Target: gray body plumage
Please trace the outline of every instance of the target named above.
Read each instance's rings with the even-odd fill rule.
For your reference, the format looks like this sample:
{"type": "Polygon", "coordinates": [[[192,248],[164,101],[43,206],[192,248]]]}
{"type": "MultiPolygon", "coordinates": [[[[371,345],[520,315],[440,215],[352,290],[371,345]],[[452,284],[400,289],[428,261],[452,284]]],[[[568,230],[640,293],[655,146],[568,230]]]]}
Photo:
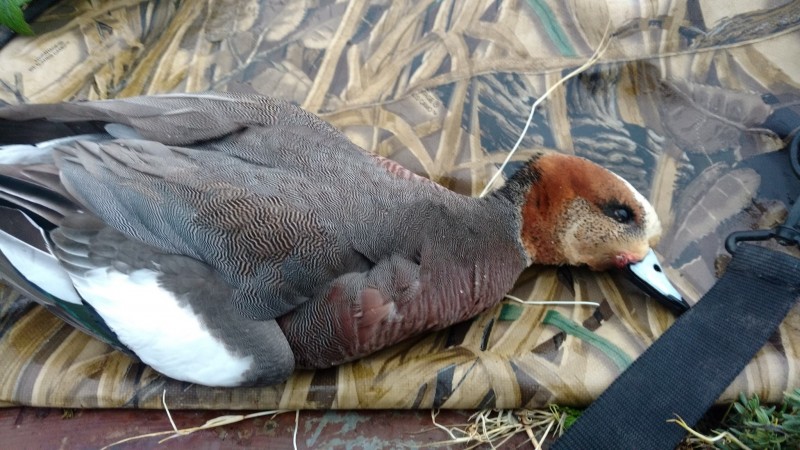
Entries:
{"type": "MultiPolygon", "coordinates": [[[[67,193],[77,201],[68,216],[84,209],[82,220],[68,217],[52,235],[60,258],[72,273],[109,263],[129,272],[143,265],[159,272],[161,285],[179,292],[226,346],[239,355],[256,355],[247,383],[273,383],[287,376],[292,366],[325,367],[359,357],[425,330],[438,329],[472,316],[501,299],[528,262],[520,242],[520,207],[512,195],[494,195],[481,199],[461,196],[357,147],[333,127],[301,109],[279,100],[233,94],[183,94],[98,102],[0,108],[0,118],[18,120],[46,118],[57,121],[96,121],[120,124],[134,133],[118,139],[73,142],[55,149],[54,160],[67,193]]],[[[110,131],[120,137],[128,132],[110,131]]]]}

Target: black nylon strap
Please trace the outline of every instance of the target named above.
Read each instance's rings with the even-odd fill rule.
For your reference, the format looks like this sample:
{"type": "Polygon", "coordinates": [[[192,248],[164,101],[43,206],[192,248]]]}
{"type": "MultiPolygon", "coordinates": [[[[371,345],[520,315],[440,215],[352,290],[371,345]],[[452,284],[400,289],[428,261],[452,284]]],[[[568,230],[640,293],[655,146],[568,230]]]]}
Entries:
{"type": "Polygon", "coordinates": [[[577,449],[674,449],[686,433],[676,424],[666,422],[677,414],[692,426],[697,422],[775,331],[800,295],[800,260],[785,254],[748,244],[740,244],[723,278],[690,310],[684,314],[620,376],[582,415],[580,419],[550,448],[554,450],[577,449]]]}

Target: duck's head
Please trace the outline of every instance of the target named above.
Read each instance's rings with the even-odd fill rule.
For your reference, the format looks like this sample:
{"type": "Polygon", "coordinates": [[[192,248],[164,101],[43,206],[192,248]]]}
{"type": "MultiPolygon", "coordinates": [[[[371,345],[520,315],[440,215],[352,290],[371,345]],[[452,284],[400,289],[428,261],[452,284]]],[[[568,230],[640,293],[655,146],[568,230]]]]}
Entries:
{"type": "Polygon", "coordinates": [[[520,238],[531,262],[542,264],[587,266],[594,270],[620,268],[642,260],[660,237],[661,227],[655,211],[648,201],[625,180],[606,169],[583,158],[553,153],[541,153],[530,160],[508,182],[502,189],[521,209],[522,228],[520,238]]]}
{"type": "Polygon", "coordinates": [[[660,222],[652,205],[629,183],[614,173],[583,158],[555,153],[543,153],[534,157],[509,180],[499,192],[520,206],[522,222],[520,240],[530,262],[539,264],[587,266],[594,270],[623,269],[641,287],[653,296],[672,297],[671,308],[678,310],[689,308],[665,277],[651,249],[659,240],[661,233],[660,222]]]}

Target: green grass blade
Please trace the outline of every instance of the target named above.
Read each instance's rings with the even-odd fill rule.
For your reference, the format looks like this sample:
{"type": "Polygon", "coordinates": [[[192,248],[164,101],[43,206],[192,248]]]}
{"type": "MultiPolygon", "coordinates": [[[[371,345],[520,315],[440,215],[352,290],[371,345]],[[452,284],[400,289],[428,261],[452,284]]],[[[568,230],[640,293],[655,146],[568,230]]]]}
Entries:
{"type": "Polygon", "coordinates": [[[554,310],[551,310],[546,313],[543,323],[554,326],[568,334],[576,337],[593,346],[598,349],[611,359],[621,370],[625,369],[632,363],[633,359],[618,347],[608,340],[596,334],[577,323],[571,320],[554,310]]]}
{"type": "Polygon", "coordinates": [[[0,24],[5,25],[15,32],[22,35],[32,35],[33,31],[27,23],[24,18],[22,7],[31,1],[29,0],[0,0],[0,24]]]}

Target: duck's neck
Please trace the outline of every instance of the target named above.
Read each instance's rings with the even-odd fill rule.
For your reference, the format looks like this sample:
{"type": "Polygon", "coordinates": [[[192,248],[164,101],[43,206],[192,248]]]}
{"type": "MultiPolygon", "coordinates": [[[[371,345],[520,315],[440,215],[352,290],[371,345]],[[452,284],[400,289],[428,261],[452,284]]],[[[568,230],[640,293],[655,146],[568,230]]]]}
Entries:
{"type": "Polygon", "coordinates": [[[543,185],[542,174],[536,171],[535,158],[530,163],[525,165],[510,178],[504,186],[491,194],[495,202],[507,202],[514,210],[518,211],[519,229],[519,242],[526,254],[527,264],[560,265],[566,260],[562,251],[561,234],[555,224],[559,213],[554,209],[559,206],[555,200],[550,198],[550,194],[543,185]]]}

